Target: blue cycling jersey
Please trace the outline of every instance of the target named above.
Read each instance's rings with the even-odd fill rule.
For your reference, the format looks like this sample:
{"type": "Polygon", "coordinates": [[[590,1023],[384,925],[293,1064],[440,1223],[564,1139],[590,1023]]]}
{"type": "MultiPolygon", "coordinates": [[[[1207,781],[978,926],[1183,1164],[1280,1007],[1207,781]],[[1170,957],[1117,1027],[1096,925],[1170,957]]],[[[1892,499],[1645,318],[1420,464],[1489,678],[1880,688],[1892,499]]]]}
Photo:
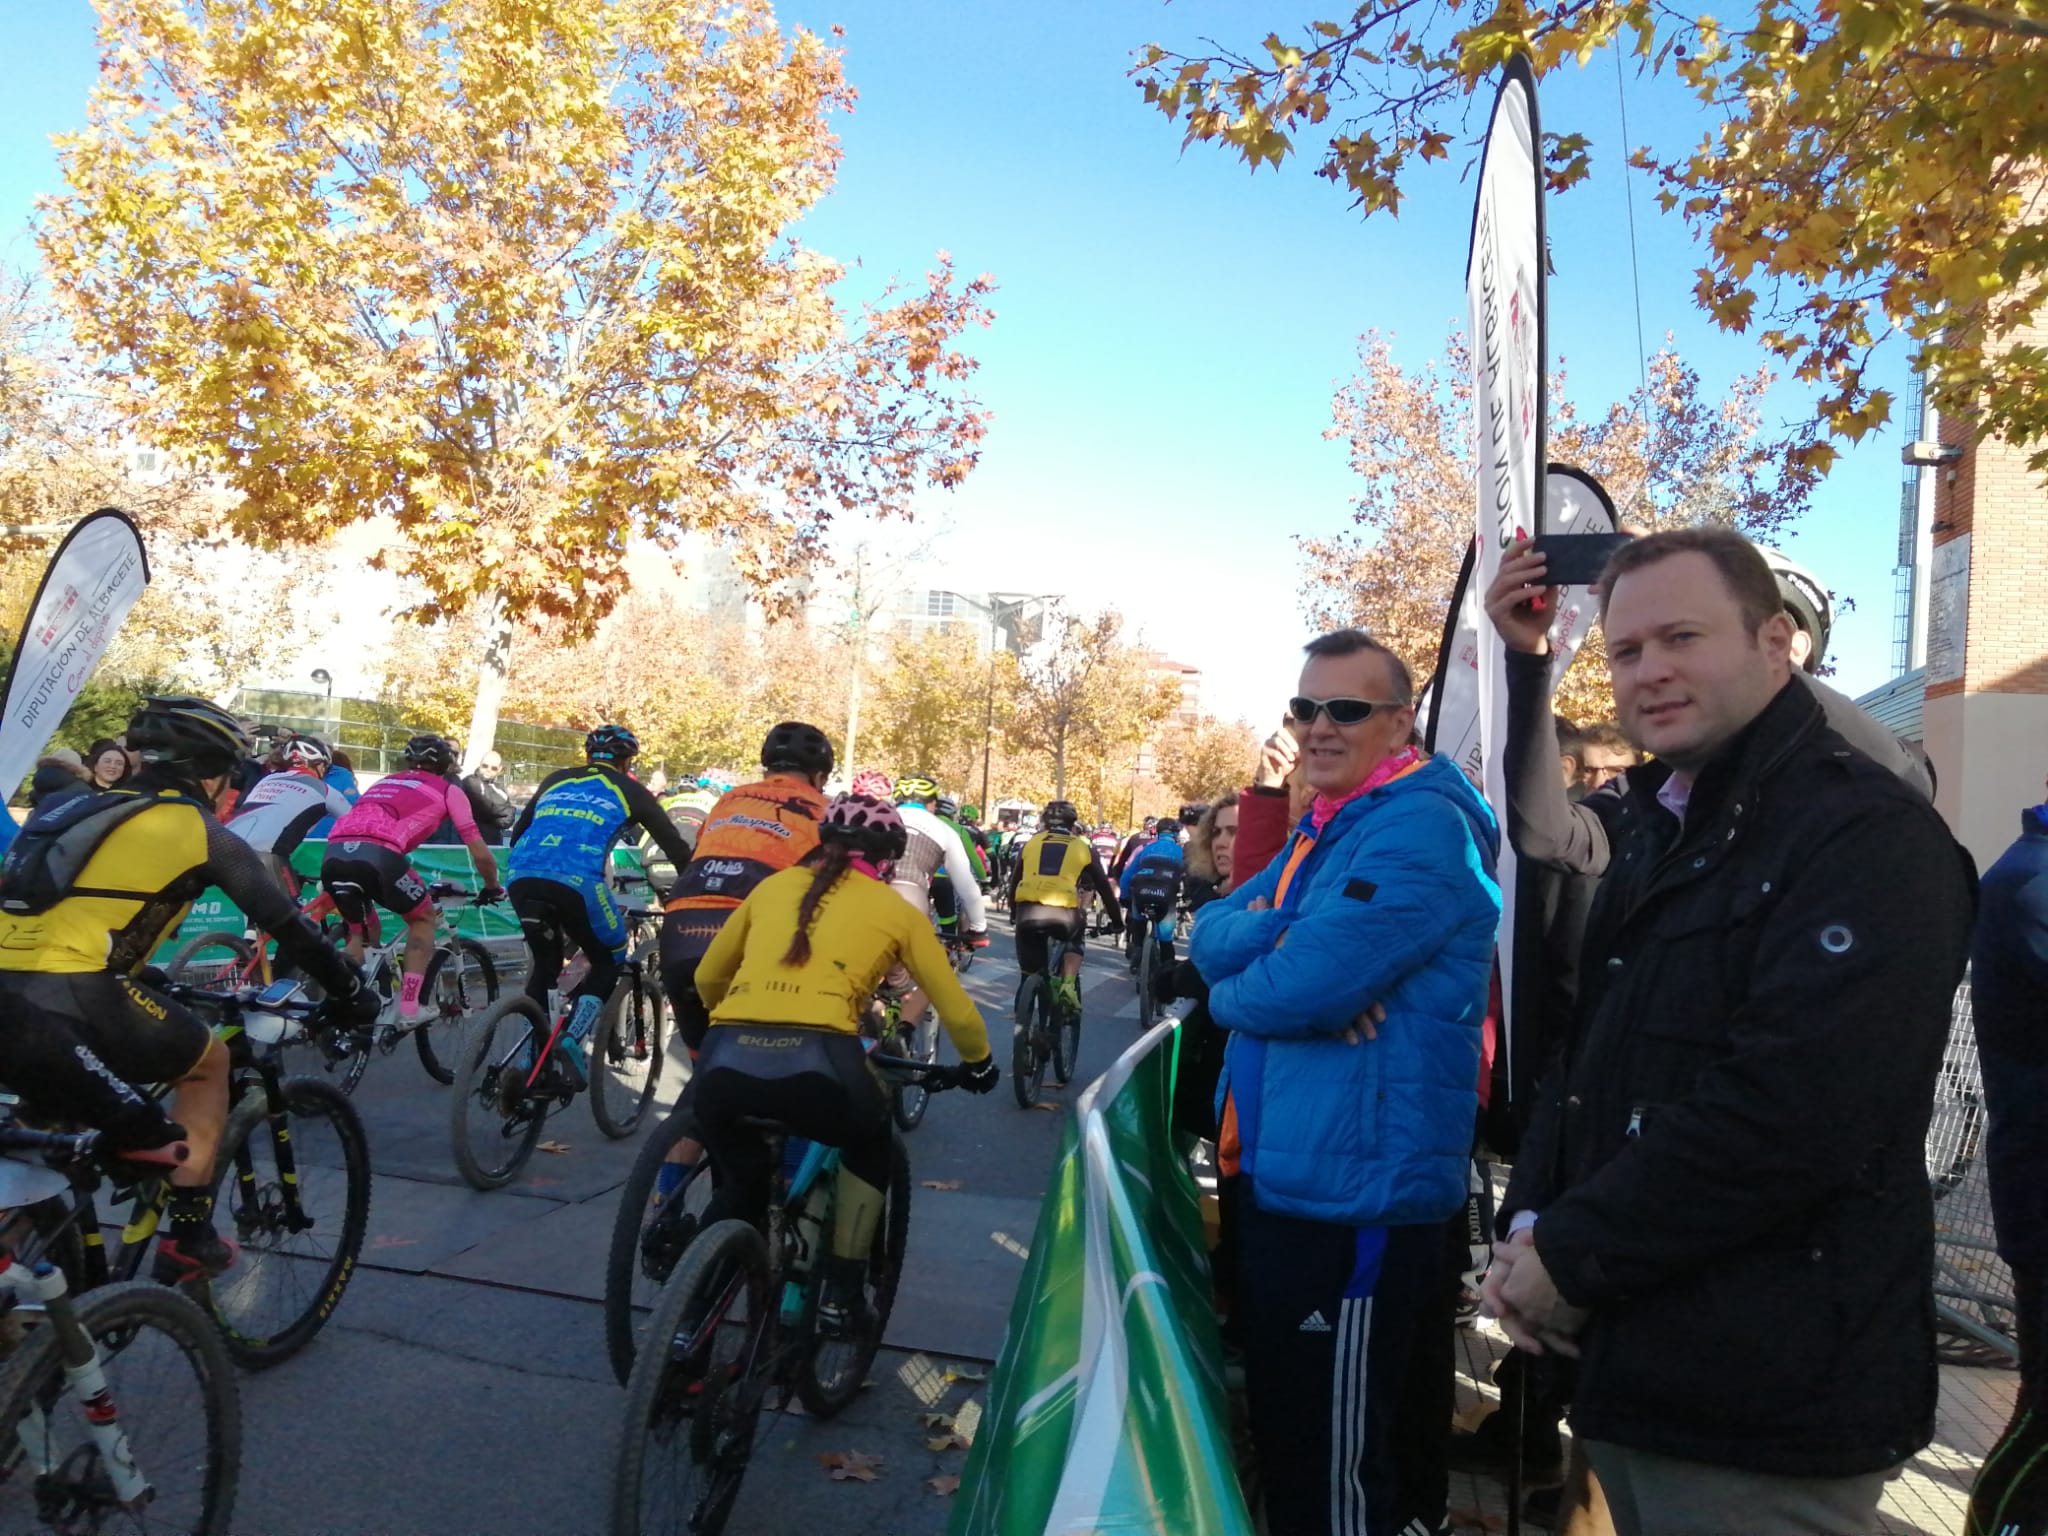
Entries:
{"type": "Polygon", "coordinates": [[[611,848],[633,817],[625,794],[596,767],[566,774],[543,786],[529,810],[526,826],[512,847],[507,879],[531,878],[600,877],[605,873],[611,848]]]}

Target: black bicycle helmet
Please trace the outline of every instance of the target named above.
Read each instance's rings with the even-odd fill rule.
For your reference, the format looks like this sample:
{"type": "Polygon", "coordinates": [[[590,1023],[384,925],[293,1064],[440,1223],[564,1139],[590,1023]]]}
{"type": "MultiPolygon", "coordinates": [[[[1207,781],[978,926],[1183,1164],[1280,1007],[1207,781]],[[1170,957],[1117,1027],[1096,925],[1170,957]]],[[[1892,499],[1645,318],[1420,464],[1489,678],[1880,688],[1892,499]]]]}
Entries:
{"type": "Polygon", "coordinates": [[[960,811],[959,801],[952,797],[940,794],[933,807],[935,813],[943,819],[953,820],[958,818],[960,811]]]}
{"type": "Polygon", "coordinates": [[[816,727],[802,722],[785,721],[772,728],[763,741],[760,757],[762,767],[771,772],[795,772],[807,774],[825,774],[831,772],[835,759],[833,749],[826,735],[816,727]]]}
{"type": "Polygon", "coordinates": [[[146,697],[130,720],[127,733],[128,746],[139,753],[145,765],[167,770],[179,778],[203,778],[229,773],[252,753],[254,744],[251,734],[234,715],[211,702],[195,696],[174,695],[146,697]]]}
{"type": "Polygon", "coordinates": [[[1077,830],[1079,825],[1079,815],[1077,807],[1071,802],[1064,800],[1056,800],[1047,804],[1041,814],[1041,826],[1047,830],[1069,832],[1077,830]]]}
{"type": "Polygon", "coordinates": [[[604,724],[589,733],[585,742],[586,755],[589,760],[622,763],[629,761],[639,754],[640,743],[636,735],[628,728],[615,724],[604,724]]]}
{"type": "Polygon", "coordinates": [[[424,733],[411,737],[407,742],[402,756],[409,767],[433,773],[445,775],[455,766],[459,756],[453,743],[438,734],[424,733]]]}
{"type": "Polygon", "coordinates": [[[1817,671],[1823,662],[1830,637],[1833,617],[1831,598],[1825,586],[1810,572],[1775,549],[1758,547],[1775,578],[1784,607],[1800,629],[1811,638],[1811,651],[1803,667],[1810,672],[1817,671]]]}
{"type": "Polygon", "coordinates": [[[820,842],[847,844],[856,853],[877,864],[892,862],[902,857],[907,847],[908,831],[896,808],[885,800],[865,795],[841,794],[831,803],[819,825],[820,842]]]}

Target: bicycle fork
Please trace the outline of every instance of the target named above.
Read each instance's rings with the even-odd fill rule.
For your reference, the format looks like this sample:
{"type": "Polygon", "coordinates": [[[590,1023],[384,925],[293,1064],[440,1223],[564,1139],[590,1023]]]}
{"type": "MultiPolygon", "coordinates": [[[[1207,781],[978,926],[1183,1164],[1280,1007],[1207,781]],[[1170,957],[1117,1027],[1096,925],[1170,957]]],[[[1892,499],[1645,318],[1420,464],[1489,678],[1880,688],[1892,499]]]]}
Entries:
{"type": "MultiPolygon", "coordinates": [[[[109,1482],[122,1506],[135,1511],[148,1503],[154,1492],[138,1466],[120,1422],[118,1407],[106,1382],[100,1354],[94,1340],[77,1321],[63,1270],[45,1260],[31,1268],[16,1262],[11,1254],[0,1253],[0,1288],[24,1304],[42,1306],[52,1329],[67,1387],[77,1398],[109,1482]]],[[[17,1437],[28,1462],[39,1478],[56,1473],[60,1464],[51,1455],[42,1405],[33,1403],[17,1427],[17,1437]]]]}

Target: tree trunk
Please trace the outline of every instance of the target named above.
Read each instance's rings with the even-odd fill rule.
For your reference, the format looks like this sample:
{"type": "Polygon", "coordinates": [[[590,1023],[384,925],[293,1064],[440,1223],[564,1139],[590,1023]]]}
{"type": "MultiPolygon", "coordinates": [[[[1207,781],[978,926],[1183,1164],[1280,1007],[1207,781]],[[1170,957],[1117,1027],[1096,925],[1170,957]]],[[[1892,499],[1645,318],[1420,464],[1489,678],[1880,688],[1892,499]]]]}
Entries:
{"type": "Polygon", "coordinates": [[[1055,798],[1064,799],[1066,795],[1066,741],[1063,734],[1056,743],[1054,754],[1055,760],[1055,798]]]}
{"type": "Polygon", "coordinates": [[[513,638],[512,622],[502,594],[491,598],[484,629],[485,638],[480,656],[475,702],[460,769],[465,776],[475,771],[485,755],[493,749],[497,725],[508,678],[513,638]]]}
{"type": "Polygon", "coordinates": [[[844,776],[849,784],[857,766],[857,749],[864,657],[858,648],[853,658],[849,697],[848,714],[841,765],[844,776]]]}

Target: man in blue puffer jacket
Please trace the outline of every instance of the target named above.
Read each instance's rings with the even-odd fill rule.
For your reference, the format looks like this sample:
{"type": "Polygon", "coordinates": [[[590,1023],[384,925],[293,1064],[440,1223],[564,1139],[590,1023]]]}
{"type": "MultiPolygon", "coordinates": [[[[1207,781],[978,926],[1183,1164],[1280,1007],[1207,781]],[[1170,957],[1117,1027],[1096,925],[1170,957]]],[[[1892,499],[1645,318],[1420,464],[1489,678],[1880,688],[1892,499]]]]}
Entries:
{"type": "Polygon", "coordinates": [[[1449,760],[1426,760],[1411,746],[1413,686],[1400,660],[1361,631],[1344,629],[1310,643],[1292,716],[1307,723],[1300,756],[1317,799],[1281,856],[1249,884],[1203,909],[1193,928],[1191,959],[1209,986],[1211,1016],[1230,1032],[1222,1090],[1222,1171],[1241,1173],[1239,1308],[1245,1319],[1252,1436],[1262,1465],[1272,1536],[1386,1536],[1418,1518],[1433,1530],[1443,1513],[1400,1482],[1400,1442],[1444,1427],[1398,1425],[1394,1412],[1414,1338],[1445,1280],[1443,1224],[1464,1202],[1485,1009],[1500,903],[1494,868],[1498,837],[1490,810],[1449,760]]]}

